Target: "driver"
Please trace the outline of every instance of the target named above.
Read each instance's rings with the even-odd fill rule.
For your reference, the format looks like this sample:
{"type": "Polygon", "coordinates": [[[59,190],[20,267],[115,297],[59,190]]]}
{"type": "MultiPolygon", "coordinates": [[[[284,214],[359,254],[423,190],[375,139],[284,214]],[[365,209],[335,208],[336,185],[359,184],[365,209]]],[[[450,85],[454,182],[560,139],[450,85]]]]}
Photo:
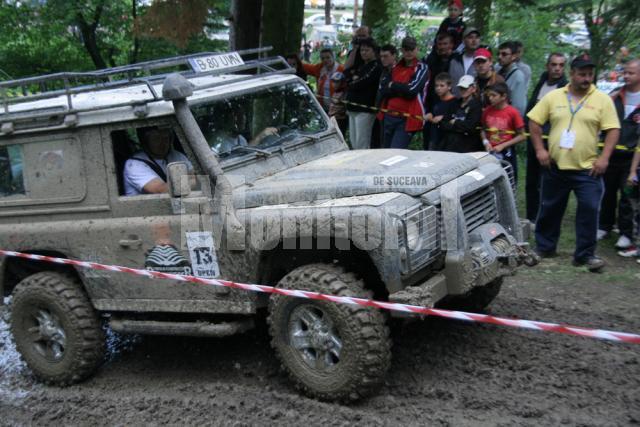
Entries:
{"type": "Polygon", "coordinates": [[[274,135],[278,136],[278,129],[274,127],[267,127],[260,132],[248,141],[244,135],[248,134],[246,115],[242,108],[236,106],[227,111],[219,117],[222,119],[221,125],[218,130],[214,131],[210,144],[219,154],[229,152],[238,146],[256,146],[266,137],[274,135]]]}
{"type": "Polygon", "coordinates": [[[168,193],[167,175],[167,164],[174,162],[187,162],[189,173],[193,172],[192,165],[184,154],[172,148],[173,134],[171,130],[154,127],[137,128],[137,133],[143,150],[136,153],[126,161],[124,168],[124,181],[125,195],[168,193]]]}

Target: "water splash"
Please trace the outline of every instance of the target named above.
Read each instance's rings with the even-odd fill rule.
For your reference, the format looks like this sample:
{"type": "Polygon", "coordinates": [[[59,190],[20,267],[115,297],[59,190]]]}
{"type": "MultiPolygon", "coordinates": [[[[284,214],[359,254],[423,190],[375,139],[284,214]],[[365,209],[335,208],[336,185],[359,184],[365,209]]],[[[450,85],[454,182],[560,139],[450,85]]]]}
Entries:
{"type": "Polygon", "coordinates": [[[105,363],[109,363],[115,361],[125,353],[132,351],[138,343],[142,342],[142,336],[137,334],[121,334],[112,330],[105,321],[104,330],[106,341],[106,348],[107,350],[105,358],[105,363]]]}
{"type": "Polygon", "coordinates": [[[11,304],[11,296],[4,298],[4,305],[0,306],[0,399],[4,402],[13,403],[26,397],[29,392],[20,386],[26,381],[25,374],[26,366],[17,351],[10,330],[9,324],[11,304]]]}

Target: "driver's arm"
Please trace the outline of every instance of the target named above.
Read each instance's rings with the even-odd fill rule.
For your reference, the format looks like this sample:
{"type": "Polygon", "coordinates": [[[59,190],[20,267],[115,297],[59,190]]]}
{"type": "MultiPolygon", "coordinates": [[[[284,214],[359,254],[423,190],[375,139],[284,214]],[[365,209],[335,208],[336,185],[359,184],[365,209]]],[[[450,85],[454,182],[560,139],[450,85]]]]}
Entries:
{"type": "Polygon", "coordinates": [[[144,185],[142,189],[144,194],[155,194],[168,193],[169,189],[168,188],[168,184],[159,178],[154,178],[145,185],[144,185]]]}
{"type": "Polygon", "coordinates": [[[262,140],[268,136],[274,135],[278,135],[278,129],[274,127],[266,127],[249,141],[249,145],[252,146],[258,145],[262,140]]]}

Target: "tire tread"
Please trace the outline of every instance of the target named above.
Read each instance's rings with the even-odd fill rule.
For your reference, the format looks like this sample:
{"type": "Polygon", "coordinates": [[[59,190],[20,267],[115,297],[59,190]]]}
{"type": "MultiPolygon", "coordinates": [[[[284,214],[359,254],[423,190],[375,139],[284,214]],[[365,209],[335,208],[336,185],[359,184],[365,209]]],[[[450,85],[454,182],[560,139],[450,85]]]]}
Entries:
{"type": "MultiPolygon", "coordinates": [[[[351,373],[352,378],[343,389],[330,394],[311,389],[288,369],[278,348],[278,322],[273,317],[273,307],[287,297],[276,295],[271,298],[268,321],[270,333],[272,337],[271,344],[284,369],[289,375],[295,387],[310,396],[330,401],[354,401],[370,395],[379,388],[391,362],[391,340],[386,314],[378,310],[361,306],[342,305],[341,309],[347,311],[351,321],[354,325],[359,339],[355,340],[359,346],[356,351],[363,356],[358,358],[360,364],[355,372],[351,373]]],[[[343,267],[335,264],[308,264],[295,269],[281,280],[279,287],[309,290],[340,296],[352,296],[372,298],[373,293],[364,288],[364,283],[354,273],[346,271],[343,267]]]]}
{"type": "MultiPolygon", "coordinates": [[[[72,276],[52,271],[44,271],[29,276],[21,281],[13,291],[12,320],[18,316],[23,304],[28,304],[31,297],[35,294],[47,298],[51,298],[64,310],[73,326],[78,332],[79,339],[71,345],[76,347],[76,351],[70,350],[73,357],[69,372],[61,372],[55,376],[38,371],[37,363],[24,354],[24,350],[18,346],[18,337],[21,331],[16,330],[16,322],[12,321],[11,329],[16,341],[21,356],[39,380],[49,385],[66,386],[80,381],[91,375],[104,360],[105,348],[105,339],[100,319],[98,315],[92,306],[78,279],[72,276]]],[[[68,344],[65,352],[70,348],[68,344]]]]}

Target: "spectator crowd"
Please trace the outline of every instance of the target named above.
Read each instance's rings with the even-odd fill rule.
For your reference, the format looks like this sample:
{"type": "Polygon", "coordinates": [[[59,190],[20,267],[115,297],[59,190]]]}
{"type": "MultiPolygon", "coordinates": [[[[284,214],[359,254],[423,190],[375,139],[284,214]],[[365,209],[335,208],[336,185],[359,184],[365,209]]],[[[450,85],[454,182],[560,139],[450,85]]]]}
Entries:
{"type": "Polygon", "coordinates": [[[421,132],[423,149],[463,153],[485,151],[511,166],[517,180],[518,175],[517,144],[525,144],[526,164],[526,217],[535,223],[536,252],[542,257],[556,256],[561,224],[571,191],[576,195],[576,246],[573,258],[574,266],[584,265],[591,271],[600,271],[605,262],[595,255],[596,243],[617,228],[620,236],[616,242],[619,256],[640,258],[639,248],[638,169],[640,161],[640,59],[629,59],[624,66],[624,87],[608,95],[594,87],[595,65],[587,55],[580,55],[569,62],[563,53],[555,52],[548,55],[545,70],[534,84],[531,96],[527,99],[532,77],[531,67],[522,60],[524,45],[518,41],[505,41],[494,49],[482,44],[482,33],[464,23],[462,0],[449,0],[448,11],[426,56],[420,59],[418,41],[411,36],[403,37],[399,50],[392,44],[378,45],[365,25],[356,29],[344,64],[339,64],[331,48],[321,50],[319,64],[302,63],[296,53],[287,58],[301,78],[315,77],[318,101],[328,114],[334,118],[354,149],[383,148],[407,149],[415,135],[421,132]]]}

